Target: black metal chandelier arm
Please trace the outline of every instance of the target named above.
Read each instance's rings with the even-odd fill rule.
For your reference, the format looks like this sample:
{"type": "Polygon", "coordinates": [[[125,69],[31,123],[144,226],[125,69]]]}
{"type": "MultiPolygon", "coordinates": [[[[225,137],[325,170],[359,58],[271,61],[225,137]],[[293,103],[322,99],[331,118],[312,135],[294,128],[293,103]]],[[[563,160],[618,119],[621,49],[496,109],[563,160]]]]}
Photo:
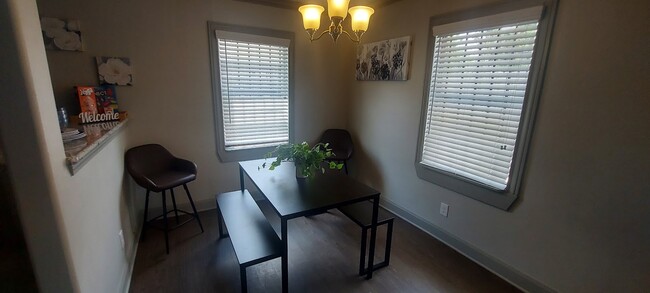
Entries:
{"type": "Polygon", "coordinates": [[[342,30],[342,31],[351,41],[355,43],[359,43],[360,41],[360,39],[356,39],[351,36],[346,30],[342,30]]]}
{"type": "Polygon", "coordinates": [[[311,37],[310,40],[311,42],[319,40],[324,34],[325,36],[325,34],[330,32],[329,28],[328,30],[325,30],[318,35],[319,36],[315,38],[311,37]]]}

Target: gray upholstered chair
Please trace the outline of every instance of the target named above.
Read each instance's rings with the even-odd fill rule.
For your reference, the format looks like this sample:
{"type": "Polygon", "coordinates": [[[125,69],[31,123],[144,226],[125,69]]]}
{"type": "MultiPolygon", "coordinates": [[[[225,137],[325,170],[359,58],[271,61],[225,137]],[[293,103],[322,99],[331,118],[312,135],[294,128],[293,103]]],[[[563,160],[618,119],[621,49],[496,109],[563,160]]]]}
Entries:
{"type": "Polygon", "coordinates": [[[341,129],[326,129],[322,135],[320,141],[322,143],[329,143],[329,148],[331,148],[334,154],[334,156],[328,159],[328,161],[343,162],[346,174],[348,174],[348,169],[347,162],[350,158],[353,152],[354,148],[352,141],[351,136],[347,130],[341,129]]]}
{"type": "Polygon", "coordinates": [[[191,220],[196,219],[202,232],[204,231],[193,201],[186,184],[196,179],[197,167],[193,162],[175,157],[166,149],[160,145],[156,144],[148,144],[129,149],[125,155],[125,165],[128,172],[137,184],[146,189],[146,195],[144,215],[144,221],[142,234],[144,235],[145,230],[150,223],[160,218],[164,218],[164,225],[163,230],[165,235],[166,249],[167,255],[169,252],[169,246],[168,233],[170,229],[167,216],[168,213],[174,212],[177,226],[183,225],[191,220]],[[151,191],[156,192],[162,192],[162,200],[163,214],[150,220],[148,218],[148,211],[149,197],[151,191]],[[175,197],[173,188],[183,186],[192,208],[193,213],[186,212],[177,208],[175,197]],[[167,211],[166,190],[170,190],[173,206],[173,210],[167,211]],[[189,220],[179,223],[178,212],[192,216],[189,220]]]}

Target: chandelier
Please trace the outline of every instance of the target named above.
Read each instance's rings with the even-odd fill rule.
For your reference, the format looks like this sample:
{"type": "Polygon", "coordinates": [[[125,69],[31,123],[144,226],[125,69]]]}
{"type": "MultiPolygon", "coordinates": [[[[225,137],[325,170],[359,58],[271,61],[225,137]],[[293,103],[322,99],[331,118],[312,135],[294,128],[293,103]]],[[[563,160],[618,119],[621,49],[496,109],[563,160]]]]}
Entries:
{"type": "Polygon", "coordinates": [[[352,7],[348,10],[350,0],[327,0],[328,12],[331,23],[328,29],[322,32],[316,37],[314,37],[317,31],[320,27],[321,15],[324,10],[323,6],[311,4],[300,6],[298,10],[302,14],[304,27],[309,36],[310,41],[314,41],[320,39],[325,33],[329,33],[335,43],[341,34],[345,34],[350,40],[356,43],[360,41],[363,34],[367,31],[370,17],[374,12],[373,8],[365,6],[356,6],[352,7]],[[354,34],[354,37],[349,33],[343,29],[342,24],[348,13],[351,15],[351,29],[354,34]]]}

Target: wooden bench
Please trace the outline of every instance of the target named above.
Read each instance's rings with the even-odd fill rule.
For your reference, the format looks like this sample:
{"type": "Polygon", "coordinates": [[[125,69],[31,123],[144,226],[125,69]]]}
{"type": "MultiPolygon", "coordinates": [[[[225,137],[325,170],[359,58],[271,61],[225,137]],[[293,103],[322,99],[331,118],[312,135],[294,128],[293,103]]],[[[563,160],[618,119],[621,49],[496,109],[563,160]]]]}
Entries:
{"type": "Polygon", "coordinates": [[[218,194],[216,198],[219,223],[219,238],[230,237],[240,268],[240,274],[241,288],[242,292],[247,292],[246,269],[248,267],[281,256],[281,241],[248,191],[236,191],[218,194]],[[222,225],[224,225],[228,233],[225,233],[222,225]]]}
{"type": "MultiPolygon", "coordinates": [[[[362,228],[360,256],[359,271],[359,275],[363,275],[367,273],[367,267],[365,259],[366,253],[367,232],[372,226],[372,210],[373,206],[371,201],[365,201],[349,205],[338,208],[341,212],[362,228]]],[[[378,227],[387,223],[387,230],[385,252],[383,261],[374,265],[372,270],[376,270],[389,265],[390,259],[391,244],[392,240],[393,224],[394,217],[391,215],[385,212],[380,207],[378,216],[377,225],[378,227]]]]}

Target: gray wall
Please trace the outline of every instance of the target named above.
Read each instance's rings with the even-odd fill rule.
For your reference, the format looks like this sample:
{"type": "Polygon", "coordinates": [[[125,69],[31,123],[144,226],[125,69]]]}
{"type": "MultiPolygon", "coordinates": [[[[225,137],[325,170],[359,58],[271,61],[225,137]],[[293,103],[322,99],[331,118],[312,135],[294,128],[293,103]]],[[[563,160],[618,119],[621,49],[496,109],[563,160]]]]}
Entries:
{"type": "Polygon", "coordinates": [[[442,13],[482,5],[489,1],[442,1],[404,0],[374,14],[365,42],[409,35],[413,36],[411,79],[405,82],[355,82],[352,88],[350,126],[359,149],[352,166],[355,175],[383,191],[384,199],[492,259],[561,292],[610,292],[639,291],[650,286],[650,202],[650,154],[649,54],[650,16],[647,1],[608,1],[560,0],[548,67],[522,186],[521,197],[510,212],[505,212],[419,179],[414,168],[417,135],[424,82],[429,17],[442,13]],[[450,204],[449,217],[444,219],[438,212],[441,201],[450,204]]]}
{"type": "MultiPolygon", "coordinates": [[[[335,73],[344,71],[346,62],[338,62],[341,56],[352,58],[352,44],[344,42],[336,45],[327,40],[310,44],[303,30],[299,12],[225,0],[211,1],[96,1],[62,0],[58,1],[38,1],[38,13],[42,16],[76,19],[80,21],[84,42],[85,52],[47,51],[47,63],[51,78],[40,83],[44,90],[39,100],[43,110],[35,115],[48,121],[43,143],[48,145],[49,160],[53,165],[56,211],[62,219],[64,229],[59,236],[70,245],[65,251],[69,259],[73,285],[83,292],[116,292],[128,285],[141,213],[132,211],[134,206],[143,206],[144,190],[135,186],[123,170],[123,153],[128,147],[148,143],[161,143],[176,155],[196,162],[199,169],[198,180],[188,185],[200,209],[213,207],[215,193],[238,189],[238,170],[235,163],[221,163],[216,154],[212,92],[208,44],[207,21],[264,27],[295,32],[295,136],[297,141],[315,141],[324,129],[345,127],[348,115],[346,98],[351,80],[335,73]],[[113,56],[130,57],[135,70],[133,87],[117,87],[117,95],[121,109],[129,111],[129,124],[122,134],[103,150],[74,177],[64,172],[62,142],[56,131],[55,97],[57,105],[70,107],[77,102],[72,90],[74,85],[94,85],[98,83],[94,56],[113,56]],[[122,251],[117,233],[122,228],[127,239],[127,251],[122,251]]],[[[42,44],[31,45],[45,54],[42,44]]],[[[179,204],[187,204],[182,195],[179,204]]],[[[38,29],[38,22],[30,24],[38,29]]]]}
{"type": "MultiPolygon", "coordinates": [[[[41,16],[80,19],[87,51],[80,53],[47,51],[54,92],[60,105],[74,85],[91,85],[97,82],[93,56],[130,56],[135,68],[135,86],[118,88],[119,105],[130,113],[131,123],[122,139],[116,139],[100,162],[119,155],[125,147],[152,142],[164,144],[176,154],[199,164],[199,179],[189,186],[204,207],[210,207],[214,193],[237,189],[237,164],[221,164],[216,156],[206,24],[207,20],[296,31],[295,133],[297,140],[314,141],[323,129],[349,126],[359,147],[351,167],[355,175],[383,191],[384,198],[488,256],[558,291],[608,291],[649,287],[650,263],[645,247],[650,246],[648,183],[649,162],[648,87],[648,10],[645,1],[634,0],[617,3],[611,1],[561,0],[551,49],[549,65],[519,202],[510,212],[504,212],[418,179],[413,166],[424,79],[428,18],[436,14],[481,5],[489,1],[444,1],[404,0],[376,12],[365,42],[407,35],[414,36],[411,75],[408,82],[353,82],[353,47],[344,38],[336,46],[326,39],[312,44],[304,37],[298,12],[225,0],[153,1],[97,1],[65,0],[38,2],[41,16]],[[449,219],[438,215],[439,202],[450,203],[449,219]]],[[[128,223],[121,211],[106,215],[106,227],[89,219],[94,210],[107,203],[119,209],[124,203],[84,196],[92,183],[76,182],[63,174],[61,142],[51,134],[55,124],[54,99],[47,91],[47,82],[39,81],[43,91],[37,134],[47,147],[56,196],[64,226],[78,231],[62,231],[63,242],[70,241],[71,280],[82,289],[109,291],[115,287],[97,280],[119,282],[119,273],[128,261],[113,257],[120,249],[115,237],[118,219],[128,223]],[[88,257],[87,247],[97,244],[92,236],[80,232],[94,231],[109,241],[99,260],[88,257]],[[97,264],[111,268],[98,271],[97,264]]],[[[109,189],[110,197],[119,198],[122,190],[109,189]]],[[[107,175],[118,176],[110,170],[107,175]]]]}
{"type": "MultiPolygon", "coordinates": [[[[214,194],[238,188],[238,170],[235,163],[221,163],[216,154],[215,136],[207,25],[208,21],[269,28],[295,32],[295,137],[298,142],[316,140],[324,129],[345,127],[347,120],[347,96],[350,79],[337,73],[347,71],[341,57],[351,61],[353,45],[343,40],[336,45],[325,39],[311,45],[302,27],[301,15],[296,11],[227,0],[153,1],[100,1],[61,0],[57,1],[38,1],[40,16],[80,19],[86,52],[66,52],[48,51],[48,60],[58,104],[70,103],[73,86],[98,84],[94,56],[121,56],[130,57],[135,70],[133,87],[117,87],[117,94],[120,107],[128,111],[131,122],[128,132],[130,146],[148,143],[160,143],[176,155],[196,162],[199,170],[198,179],[189,186],[200,209],[214,206],[214,194]]],[[[139,198],[143,202],[144,192],[136,188],[139,198]]]]}
{"type": "Polygon", "coordinates": [[[2,18],[3,27],[13,28],[13,34],[2,39],[9,41],[1,48],[7,64],[3,63],[2,82],[2,139],[5,146],[10,176],[14,187],[20,215],[40,291],[45,292],[111,292],[122,291],[128,282],[130,265],[135,249],[134,245],[135,234],[127,209],[122,158],[126,144],[125,137],[121,134],[108,144],[74,178],[68,170],[58,124],[54,99],[35,1],[20,0],[2,2],[11,16],[2,18]],[[124,230],[126,246],[123,250],[118,235],[119,230],[124,230]]]}

